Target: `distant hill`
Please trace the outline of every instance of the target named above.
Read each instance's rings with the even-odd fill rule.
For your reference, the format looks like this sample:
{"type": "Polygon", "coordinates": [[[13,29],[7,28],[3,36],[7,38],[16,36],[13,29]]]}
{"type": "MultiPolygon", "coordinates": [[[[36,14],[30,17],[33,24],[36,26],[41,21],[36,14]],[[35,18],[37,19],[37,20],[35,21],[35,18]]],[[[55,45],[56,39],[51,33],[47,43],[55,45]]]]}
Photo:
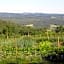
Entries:
{"type": "Polygon", "coordinates": [[[50,25],[51,24],[55,24],[64,25],[64,14],[51,14],[37,13],[0,13],[0,19],[7,20],[18,23],[22,25],[25,25],[32,24],[37,27],[44,27],[45,25],[45,27],[50,25]]]}

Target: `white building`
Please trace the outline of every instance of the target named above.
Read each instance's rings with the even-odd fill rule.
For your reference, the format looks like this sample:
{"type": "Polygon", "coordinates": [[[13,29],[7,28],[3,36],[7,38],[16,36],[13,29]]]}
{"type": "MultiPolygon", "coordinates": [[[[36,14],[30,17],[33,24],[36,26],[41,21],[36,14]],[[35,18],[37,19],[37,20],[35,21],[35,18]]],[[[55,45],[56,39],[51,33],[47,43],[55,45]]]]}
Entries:
{"type": "Polygon", "coordinates": [[[59,25],[51,24],[50,26],[50,30],[55,30],[58,26],[59,28],[59,25]]]}
{"type": "Polygon", "coordinates": [[[27,24],[29,25],[24,25],[28,27],[33,27],[35,25],[31,24],[27,24]]]}

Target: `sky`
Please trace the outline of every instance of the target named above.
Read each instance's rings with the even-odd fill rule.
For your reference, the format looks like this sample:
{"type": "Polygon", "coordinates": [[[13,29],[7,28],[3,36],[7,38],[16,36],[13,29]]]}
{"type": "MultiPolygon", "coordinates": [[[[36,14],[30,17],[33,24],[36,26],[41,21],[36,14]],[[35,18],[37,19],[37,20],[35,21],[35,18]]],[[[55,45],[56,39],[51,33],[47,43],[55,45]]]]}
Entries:
{"type": "Polygon", "coordinates": [[[0,0],[0,12],[4,12],[13,13],[22,13],[26,12],[35,13],[60,13],[61,14],[62,13],[63,15],[64,11],[64,0],[0,0]]]}

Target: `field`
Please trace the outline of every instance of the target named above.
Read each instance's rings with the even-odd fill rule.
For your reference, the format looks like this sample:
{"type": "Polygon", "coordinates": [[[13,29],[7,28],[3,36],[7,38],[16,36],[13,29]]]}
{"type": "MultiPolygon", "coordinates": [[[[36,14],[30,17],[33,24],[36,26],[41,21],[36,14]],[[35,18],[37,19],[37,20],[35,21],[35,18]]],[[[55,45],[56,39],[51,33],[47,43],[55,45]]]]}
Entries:
{"type": "Polygon", "coordinates": [[[51,64],[50,63],[49,61],[51,60],[56,61],[57,59],[59,60],[63,59],[61,60],[64,60],[64,27],[62,26],[56,27],[55,30],[50,30],[48,26],[48,28],[45,28],[41,27],[43,28],[39,28],[31,27],[21,26],[17,24],[1,20],[0,21],[0,64],[36,64],[34,63],[39,64],[41,63],[45,64],[43,63],[47,64],[51,64]],[[52,57],[55,56],[54,58],[52,57]]]}
{"type": "MultiPolygon", "coordinates": [[[[12,63],[18,64],[16,63],[20,64],[24,64],[35,63],[43,63],[44,61],[45,60],[41,57],[44,57],[53,54],[51,55],[56,54],[55,50],[59,51],[57,52],[62,52],[60,51],[64,52],[64,47],[62,46],[59,47],[59,49],[57,44],[58,44],[57,36],[55,39],[55,36],[52,40],[50,36],[49,40],[47,37],[39,36],[32,36],[28,35],[27,37],[26,35],[18,38],[14,38],[2,39],[1,37],[0,42],[0,63],[3,64],[9,64],[7,63],[11,64],[9,63],[13,64],[12,63]]],[[[61,37],[60,40],[62,39],[61,37]]]]}

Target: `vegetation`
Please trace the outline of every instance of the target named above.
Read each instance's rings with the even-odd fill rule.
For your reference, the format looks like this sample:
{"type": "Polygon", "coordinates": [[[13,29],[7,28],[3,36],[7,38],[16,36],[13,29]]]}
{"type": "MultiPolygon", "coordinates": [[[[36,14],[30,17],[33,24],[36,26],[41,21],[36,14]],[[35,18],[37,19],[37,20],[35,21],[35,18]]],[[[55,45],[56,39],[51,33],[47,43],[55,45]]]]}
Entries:
{"type": "Polygon", "coordinates": [[[64,36],[63,38],[64,34],[64,27],[61,27],[61,26],[57,28],[53,31],[51,30],[52,31],[48,31],[47,32],[48,28],[44,29],[46,28],[42,28],[28,27],[22,26],[18,24],[12,23],[8,21],[6,21],[0,20],[0,63],[3,64],[11,64],[9,63],[13,64],[13,63],[17,64],[21,64],[36,63],[42,63],[43,61],[42,57],[48,57],[46,56],[51,55],[55,54],[55,55],[59,53],[64,52],[64,36]]]}

